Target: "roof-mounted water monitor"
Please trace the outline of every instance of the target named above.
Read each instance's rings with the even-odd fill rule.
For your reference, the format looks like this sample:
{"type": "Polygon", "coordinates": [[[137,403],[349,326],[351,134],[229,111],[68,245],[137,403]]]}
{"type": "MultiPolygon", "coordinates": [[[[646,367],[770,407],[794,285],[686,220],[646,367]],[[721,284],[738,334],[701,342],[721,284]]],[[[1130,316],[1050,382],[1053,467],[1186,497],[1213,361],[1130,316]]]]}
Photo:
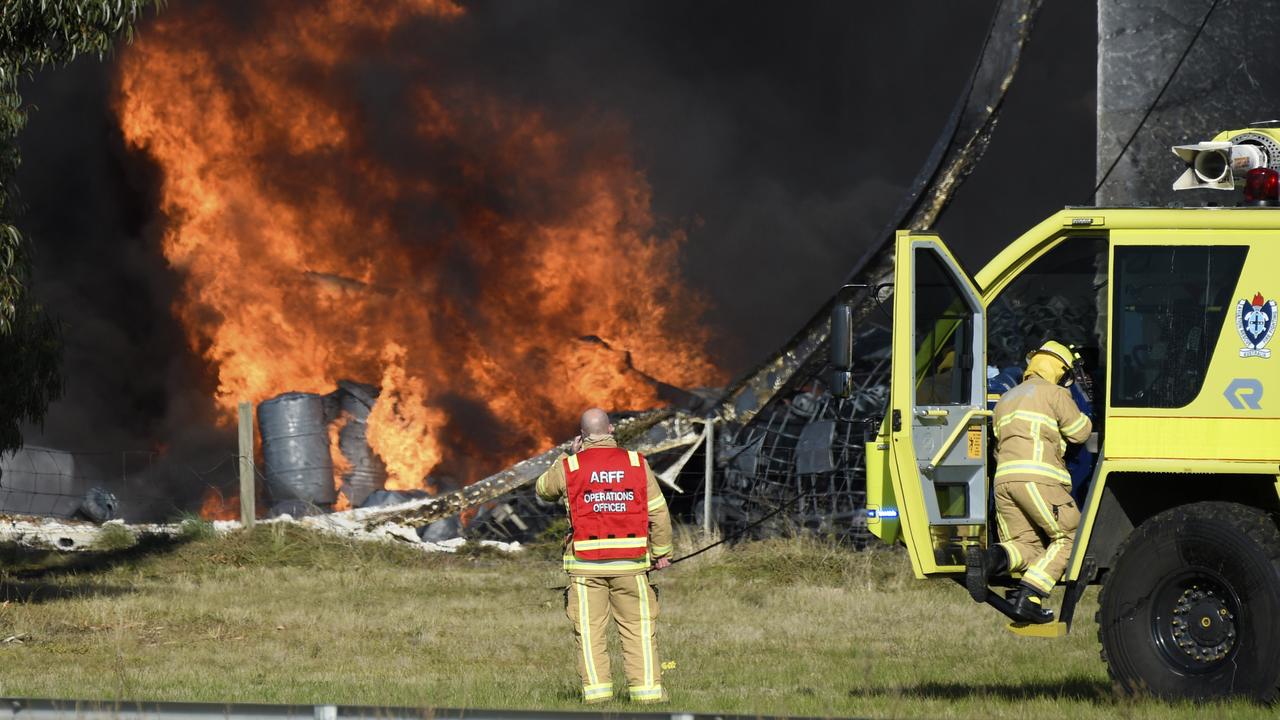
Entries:
{"type": "Polygon", "coordinates": [[[1263,205],[1276,204],[1280,198],[1280,128],[1252,128],[1221,132],[1211,140],[1194,144],[1173,146],[1172,150],[1186,165],[1186,169],[1173,184],[1173,190],[1199,189],[1244,190],[1245,202],[1263,205]]]}

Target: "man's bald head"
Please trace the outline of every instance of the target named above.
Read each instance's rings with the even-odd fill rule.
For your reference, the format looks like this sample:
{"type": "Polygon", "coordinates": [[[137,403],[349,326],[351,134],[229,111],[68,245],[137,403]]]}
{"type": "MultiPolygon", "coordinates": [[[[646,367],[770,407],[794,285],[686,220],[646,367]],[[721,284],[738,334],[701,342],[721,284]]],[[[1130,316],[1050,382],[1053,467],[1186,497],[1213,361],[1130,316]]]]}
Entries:
{"type": "Polygon", "coordinates": [[[597,408],[591,408],[582,413],[580,428],[584,436],[603,436],[610,435],[613,431],[613,426],[610,421],[608,415],[603,409],[597,408]]]}

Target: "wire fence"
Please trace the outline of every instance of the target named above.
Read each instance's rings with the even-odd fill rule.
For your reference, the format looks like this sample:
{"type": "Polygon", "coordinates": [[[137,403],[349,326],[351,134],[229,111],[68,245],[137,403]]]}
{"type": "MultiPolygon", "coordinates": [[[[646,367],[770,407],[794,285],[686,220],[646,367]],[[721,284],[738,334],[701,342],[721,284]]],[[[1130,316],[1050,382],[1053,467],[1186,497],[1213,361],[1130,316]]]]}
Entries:
{"type": "MultiPolygon", "coordinates": [[[[723,437],[713,452],[712,525],[729,535],[771,513],[778,516],[752,529],[749,538],[812,531],[860,544],[866,541],[862,457],[863,425],[856,412],[864,395],[876,393],[873,385],[851,400],[834,399],[819,383],[810,383],[805,390],[772,408],[737,435],[723,437]],[[786,512],[775,512],[786,502],[794,503],[786,512]]],[[[195,513],[208,519],[239,519],[239,455],[228,453],[203,465],[181,464],[152,451],[76,452],[29,446],[0,456],[0,513],[103,521],[118,518],[133,522],[172,520],[195,513]]],[[[537,538],[564,516],[563,506],[539,500],[529,486],[455,516],[423,527],[424,539],[439,540],[457,536],[527,542],[537,538]]],[[[680,492],[664,485],[663,490],[676,517],[692,524],[703,525],[705,452],[701,445],[671,479],[680,492]]],[[[259,517],[272,514],[266,475],[254,464],[259,517]]],[[[295,501],[275,505],[295,515],[329,512],[334,507],[295,501]]],[[[650,458],[659,473],[684,453],[682,449],[650,458]]],[[[424,497],[427,493],[383,493],[371,496],[388,503],[424,497]]]]}
{"type": "MultiPolygon", "coordinates": [[[[706,445],[681,448],[649,457],[652,468],[672,481],[662,489],[676,518],[694,526],[709,524],[703,509],[710,506],[710,523],[720,535],[757,538],[810,532],[861,547],[867,542],[864,445],[882,414],[887,399],[889,330],[885,325],[869,321],[858,338],[860,353],[851,397],[838,398],[830,394],[821,365],[808,371],[791,391],[781,394],[749,423],[733,432],[717,432],[711,455],[712,475],[710,503],[706,503],[706,445]]],[[[69,452],[35,446],[0,455],[0,513],[145,521],[169,520],[196,513],[207,519],[239,519],[239,455],[231,451],[208,453],[200,465],[175,461],[169,454],[145,451],[69,452]]],[[[563,525],[564,507],[537,499],[531,485],[420,529],[424,540],[441,540],[455,537],[530,542],[563,525]]],[[[254,463],[258,517],[284,511],[294,515],[330,512],[335,507],[299,501],[271,502],[268,479],[259,464],[254,463]]],[[[370,495],[372,503],[383,504],[427,496],[426,492],[381,492],[370,495]]]]}
{"type": "Polygon", "coordinates": [[[176,462],[160,453],[148,451],[74,452],[34,446],[28,446],[0,455],[0,513],[31,515],[68,519],[76,517],[100,522],[117,518],[133,521],[165,520],[196,512],[211,498],[226,498],[228,504],[233,504],[239,461],[239,455],[225,454],[199,466],[176,462]]]}

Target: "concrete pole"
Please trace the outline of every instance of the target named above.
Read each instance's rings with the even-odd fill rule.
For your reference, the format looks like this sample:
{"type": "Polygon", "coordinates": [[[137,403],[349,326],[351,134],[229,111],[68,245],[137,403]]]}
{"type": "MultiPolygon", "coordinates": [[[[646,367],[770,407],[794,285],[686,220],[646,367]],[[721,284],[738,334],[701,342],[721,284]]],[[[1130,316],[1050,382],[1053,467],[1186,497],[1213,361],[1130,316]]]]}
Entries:
{"type": "Polygon", "coordinates": [[[253,528],[255,517],[254,441],[252,405],[246,401],[238,405],[239,419],[239,443],[240,519],[245,528],[253,528]]]}
{"type": "Polygon", "coordinates": [[[712,525],[712,493],[714,462],[714,422],[709,417],[705,422],[705,456],[704,479],[704,531],[706,535],[710,536],[712,525]]]}

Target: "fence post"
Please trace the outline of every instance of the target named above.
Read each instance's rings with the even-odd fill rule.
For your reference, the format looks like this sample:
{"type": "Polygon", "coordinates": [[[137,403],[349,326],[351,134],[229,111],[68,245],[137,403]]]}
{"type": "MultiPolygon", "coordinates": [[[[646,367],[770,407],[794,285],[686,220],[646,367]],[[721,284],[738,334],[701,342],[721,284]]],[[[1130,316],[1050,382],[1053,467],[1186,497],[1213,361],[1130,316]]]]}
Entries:
{"type": "Polygon", "coordinates": [[[239,461],[240,497],[240,518],[244,528],[250,528],[254,525],[255,513],[254,445],[252,404],[247,402],[241,402],[238,407],[239,415],[239,461]]]}
{"type": "Polygon", "coordinates": [[[714,423],[710,417],[705,420],[705,448],[704,453],[705,457],[704,480],[704,529],[704,533],[709,537],[711,530],[713,469],[714,465],[713,449],[714,423]]]}

